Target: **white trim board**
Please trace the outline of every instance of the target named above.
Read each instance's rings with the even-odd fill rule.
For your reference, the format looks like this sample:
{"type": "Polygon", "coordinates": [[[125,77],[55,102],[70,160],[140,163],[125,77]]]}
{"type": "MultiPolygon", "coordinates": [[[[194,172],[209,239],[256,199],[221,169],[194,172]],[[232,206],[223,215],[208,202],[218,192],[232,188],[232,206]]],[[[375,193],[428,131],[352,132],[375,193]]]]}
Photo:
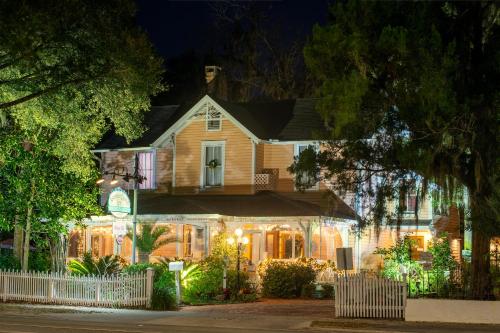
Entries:
{"type": "Polygon", "coordinates": [[[209,103],[219,110],[222,116],[228,119],[244,133],[249,137],[256,142],[260,142],[261,140],[245,127],[208,95],[206,95],[202,98],[189,110],[177,121],[155,141],[152,144],[152,146],[157,147],[162,147],[171,135],[172,134],[180,131],[184,128],[190,123],[189,118],[197,112],[205,103],[209,103]]]}

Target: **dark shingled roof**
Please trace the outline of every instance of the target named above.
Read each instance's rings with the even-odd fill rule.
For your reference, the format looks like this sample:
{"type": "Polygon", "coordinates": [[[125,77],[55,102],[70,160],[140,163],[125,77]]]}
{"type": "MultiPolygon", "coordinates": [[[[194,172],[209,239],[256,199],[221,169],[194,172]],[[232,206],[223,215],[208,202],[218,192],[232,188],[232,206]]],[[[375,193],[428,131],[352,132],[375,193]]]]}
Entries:
{"type": "Polygon", "coordinates": [[[297,216],[329,216],[348,219],[354,219],[354,211],[345,209],[331,210],[333,209],[326,210],[318,205],[308,202],[299,200],[295,200],[273,192],[264,191],[253,195],[171,195],[163,193],[144,192],[139,195],[138,214],[217,214],[229,216],[262,217],[297,216]]]}
{"type": "MultiPolygon", "coordinates": [[[[257,137],[266,140],[309,140],[318,139],[325,130],[324,124],[319,113],[314,109],[317,99],[311,98],[262,102],[232,103],[210,96],[230,114],[257,137]]],[[[111,132],[107,133],[96,149],[112,149],[138,147],[148,147],[189,110],[193,105],[168,105],[166,106],[152,106],[150,112],[146,113],[144,123],[147,129],[142,137],[127,145],[124,138],[111,132]]]]}
{"type": "MultiPolygon", "coordinates": [[[[180,108],[179,105],[168,105],[166,106],[153,106],[150,111],[145,114],[144,124],[146,128],[146,130],[141,137],[128,144],[126,142],[125,138],[116,134],[112,131],[108,132],[104,137],[102,141],[97,145],[95,149],[113,149],[139,147],[147,147],[157,139],[171,126],[180,118],[179,112],[180,108]]],[[[182,114],[186,111],[184,108],[182,114]]]]}

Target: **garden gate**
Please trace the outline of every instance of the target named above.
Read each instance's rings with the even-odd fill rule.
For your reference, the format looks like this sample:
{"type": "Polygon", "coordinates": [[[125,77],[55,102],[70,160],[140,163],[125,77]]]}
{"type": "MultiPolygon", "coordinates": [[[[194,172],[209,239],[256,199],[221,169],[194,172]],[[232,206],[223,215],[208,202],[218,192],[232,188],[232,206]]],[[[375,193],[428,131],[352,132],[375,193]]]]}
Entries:
{"type": "Polygon", "coordinates": [[[367,318],[404,318],[405,314],[407,291],[407,286],[405,282],[376,277],[369,277],[364,274],[346,274],[344,275],[338,275],[334,283],[335,301],[335,317],[342,317],[367,318]]]}
{"type": "Polygon", "coordinates": [[[145,273],[137,273],[126,275],[98,276],[78,276],[56,273],[32,272],[23,272],[11,270],[0,270],[0,300],[4,302],[9,301],[23,301],[33,303],[45,303],[86,306],[113,307],[150,307],[151,303],[153,278],[154,272],[151,268],[145,273]]]}

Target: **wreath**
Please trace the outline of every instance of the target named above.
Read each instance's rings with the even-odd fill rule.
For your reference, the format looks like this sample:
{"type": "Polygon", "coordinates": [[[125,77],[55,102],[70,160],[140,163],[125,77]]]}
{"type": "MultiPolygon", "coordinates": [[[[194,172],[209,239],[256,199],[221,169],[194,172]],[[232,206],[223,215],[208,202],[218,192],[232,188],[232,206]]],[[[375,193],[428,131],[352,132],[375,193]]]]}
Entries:
{"type": "Polygon", "coordinates": [[[208,166],[210,169],[214,169],[218,166],[219,166],[218,160],[216,159],[212,159],[214,160],[209,161],[208,166]]]}

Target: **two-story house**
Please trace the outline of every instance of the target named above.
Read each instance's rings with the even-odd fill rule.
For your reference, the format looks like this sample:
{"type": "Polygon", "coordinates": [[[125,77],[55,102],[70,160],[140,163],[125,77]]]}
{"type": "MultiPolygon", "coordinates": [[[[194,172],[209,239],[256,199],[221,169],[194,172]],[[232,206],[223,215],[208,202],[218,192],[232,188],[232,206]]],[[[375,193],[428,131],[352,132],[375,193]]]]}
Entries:
{"type": "MultiPolygon", "coordinates": [[[[377,234],[371,229],[356,234],[355,211],[349,206],[351,199],[342,199],[329,192],[327,196],[328,183],[320,182],[302,193],[295,188],[294,176],[287,171],[296,156],[310,145],[321,148],[318,132],[324,126],[321,117],[314,109],[316,99],[299,99],[267,102],[231,103],[206,95],[193,105],[183,106],[175,105],[155,106],[146,114],[145,123],[148,129],[140,138],[128,145],[123,138],[113,134],[107,135],[95,150],[103,172],[124,169],[133,174],[135,156],[139,159],[139,173],[147,179],[141,184],[138,199],[138,224],[168,225],[179,241],[161,247],[152,254],[153,258],[161,256],[199,259],[210,253],[213,237],[225,226],[229,232],[240,227],[251,242],[245,247],[246,257],[255,263],[267,258],[291,258],[306,256],[326,260],[335,260],[336,247],[354,247],[354,264],[356,268],[376,268],[380,263],[380,258],[372,254],[376,247],[384,247],[393,245],[400,233],[408,233],[416,238],[424,251],[431,234],[432,211],[428,202],[421,205],[421,220],[417,226],[411,218],[405,220],[400,231],[390,225],[377,234]]],[[[70,235],[69,257],[75,257],[90,249],[97,256],[118,254],[125,258],[131,258],[131,241],[127,238],[118,243],[112,233],[112,225],[118,220],[111,215],[93,217],[86,221],[87,229],[75,228],[70,235]]],[[[111,188],[119,186],[128,191],[132,190],[133,183],[107,175],[108,181],[102,185],[104,203],[111,188]]],[[[411,210],[414,206],[413,198],[409,195],[407,207],[411,210]]],[[[131,216],[124,219],[130,226],[131,216]]]]}
{"type": "MultiPolygon", "coordinates": [[[[250,241],[246,249],[246,255],[253,263],[268,258],[291,258],[305,256],[334,260],[336,248],[354,245],[356,239],[351,231],[355,225],[354,211],[340,198],[325,194],[326,185],[320,182],[304,193],[295,188],[293,175],[287,171],[295,156],[310,145],[320,145],[314,138],[314,132],[322,126],[321,118],[314,110],[315,99],[301,99],[271,102],[241,103],[229,103],[206,95],[190,107],[176,106],[153,107],[146,117],[147,132],[139,139],[129,144],[115,134],[107,136],[95,150],[103,171],[125,168],[132,174],[136,153],[139,159],[140,173],[147,178],[140,186],[138,201],[138,223],[153,223],[157,225],[168,225],[180,241],[165,246],[154,252],[153,256],[201,258],[210,252],[211,241],[224,224],[230,231],[241,227],[250,241]]],[[[120,246],[112,236],[113,215],[92,217],[87,223],[88,228],[74,231],[70,238],[70,256],[78,256],[82,251],[91,250],[97,255],[118,254],[128,259],[131,255],[131,241],[126,238],[120,246]]],[[[117,178],[113,185],[130,191],[133,185],[117,178]]],[[[102,190],[107,193],[110,186],[108,181],[102,190]]]]}

